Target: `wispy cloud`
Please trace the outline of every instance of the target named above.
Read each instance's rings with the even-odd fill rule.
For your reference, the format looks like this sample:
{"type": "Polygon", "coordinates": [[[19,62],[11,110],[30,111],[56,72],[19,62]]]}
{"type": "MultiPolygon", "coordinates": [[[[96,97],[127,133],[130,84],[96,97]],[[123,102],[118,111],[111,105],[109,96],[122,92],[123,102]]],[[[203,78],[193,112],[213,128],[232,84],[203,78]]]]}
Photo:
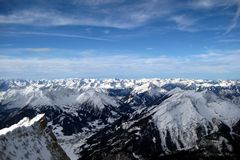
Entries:
{"type": "Polygon", "coordinates": [[[64,26],[71,25],[100,26],[104,27],[125,28],[130,28],[138,26],[143,22],[143,18],[142,21],[138,21],[141,20],[139,18],[141,17],[136,17],[127,23],[124,19],[118,19],[120,18],[112,19],[106,18],[102,19],[94,17],[76,16],[66,16],[61,13],[60,13],[53,11],[41,11],[27,10],[23,10],[25,11],[20,11],[13,13],[9,15],[0,15],[0,23],[3,24],[20,24],[38,26],[64,26]]]}
{"type": "Polygon", "coordinates": [[[190,1],[189,4],[191,6],[196,9],[210,9],[221,6],[226,5],[226,1],[224,0],[192,0],[194,1],[190,1]]]}
{"type": "Polygon", "coordinates": [[[170,20],[175,22],[176,23],[179,30],[192,31],[196,30],[192,27],[196,24],[197,20],[185,15],[174,15],[176,16],[172,16],[170,19],[170,20]]]}
{"type": "Polygon", "coordinates": [[[75,0],[73,1],[69,1],[69,5],[72,7],[71,12],[57,8],[53,7],[49,8],[48,9],[44,6],[39,5],[35,7],[26,8],[26,7],[20,10],[14,10],[8,14],[4,14],[0,15],[0,23],[5,24],[21,24],[39,26],[53,26],[74,25],[97,26],[107,27],[111,27],[123,29],[132,28],[141,26],[149,22],[154,19],[159,18],[172,12],[174,9],[170,3],[170,1],[143,0],[130,3],[121,0],[117,1],[109,0],[104,1],[100,0],[81,1],[75,0]],[[108,6],[108,4],[113,4],[113,6],[108,6]],[[73,5],[70,3],[73,2],[73,5]]]}
{"type": "Polygon", "coordinates": [[[24,10],[16,11],[10,14],[6,15],[0,15],[0,23],[5,24],[27,24],[44,26],[53,25],[63,25],[72,24],[76,23],[74,18],[66,17],[55,11],[49,10],[51,11],[39,10],[26,10],[28,9],[24,10]]]}
{"type": "Polygon", "coordinates": [[[49,52],[53,49],[49,48],[28,48],[27,50],[31,52],[49,52]]]}
{"type": "MultiPolygon", "coordinates": [[[[97,8],[93,8],[89,7],[85,14],[79,14],[76,10],[74,13],[76,14],[68,14],[58,10],[54,9],[49,10],[43,9],[29,9],[17,10],[8,14],[0,15],[0,23],[5,24],[23,24],[39,26],[52,26],[75,25],[98,26],[108,27],[121,28],[131,28],[143,25],[145,23],[153,18],[158,17],[165,14],[169,12],[169,11],[163,7],[166,7],[165,3],[161,2],[152,1],[151,3],[144,2],[131,5],[130,6],[126,5],[121,5],[113,9],[111,7],[103,9],[97,8]]],[[[87,3],[103,3],[103,1],[90,1],[87,3]]]]}
{"type": "Polygon", "coordinates": [[[25,59],[26,58],[30,58],[46,59],[57,58],[64,59],[64,58],[68,59],[75,58],[92,57],[101,55],[105,55],[103,51],[97,51],[93,49],[79,49],[59,48],[54,48],[42,47],[38,47],[36,48],[1,48],[0,51],[0,56],[5,56],[8,58],[12,59],[21,58],[25,59]]]}
{"type": "Polygon", "coordinates": [[[11,31],[5,31],[2,33],[6,33],[14,35],[30,35],[45,36],[59,37],[70,38],[75,38],[86,39],[90,40],[103,41],[110,41],[109,39],[98,37],[85,36],[76,34],[70,34],[60,33],[44,32],[33,32],[21,31],[17,32],[11,31]]]}
{"type": "Polygon", "coordinates": [[[231,22],[227,28],[225,32],[225,34],[229,33],[230,32],[235,28],[236,28],[239,20],[240,14],[240,1],[238,0],[205,0],[193,0],[195,1],[190,1],[189,3],[193,8],[194,9],[205,9],[209,10],[219,8],[221,7],[222,8],[221,12],[224,12],[224,9],[229,8],[236,8],[236,10],[234,16],[231,21],[231,22]]]}
{"type": "Polygon", "coordinates": [[[223,54],[222,53],[218,53],[211,51],[209,53],[201,54],[193,55],[193,57],[206,59],[210,58],[214,58],[223,56],[223,54]]]}
{"type": "Polygon", "coordinates": [[[75,25],[86,26],[111,27],[121,29],[130,29],[150,24],[153,22],[175,21],[178,30],[189,31],[196,31],[198,27],[198,19],[193,15],[191,16],[192,10],[196,11],[209,10],[221,7],[223,13],[225,8],[232,7],[236,7],[237,9],[231,23],[227,28],[226,33],[231,32],[237,25],[240,14],[240,4],[239,0],[198,0],[179,2],[175,0],[163,0],[159,1],[153,0],[144,0],[128,2],[124,0],[71,0],[67,2],[70,9],[68,10],[61,9],[61,7],[55,7],[56,5],[48,7],[42,5],[41,3],[36,6],[30,7],[18,7],[22,9],[16,9],[4,14],[0,14],[0,24],[21,24],[35,26],[64,26],[75,25]],[[186,10],[183,13],[182,9],[186,10]]]}
{"type": "Polygon", "coordinates": [[[240,42],[240,39],[234,38],[228,38],[224,39],[219,39],[218,42],[229,43],[236,43],[240,42]]]}
{"type": "Polygon", "coordinates": [[[237,9],[237,10],[235,14],[229,27],[227,28],[226,33],[228,33],[232,31],[237,25],[239,21],[240,13],[240,1],[237,1],[237,7],[236,5],[237,9]]]}
{"type": "Polygon", "coordinates": [[[153,50],[153,48],[151,47],[147,47],[146,50],[153,50]]]}
{"type": "Polygon", "coordinates": [[[121,3],[125,1],[121,0],[116,0],[118,1],[114,0],[73,0],[73,3],[78,5],[82,5],[95,6],[110,4],[115,3],[121,3]]]}

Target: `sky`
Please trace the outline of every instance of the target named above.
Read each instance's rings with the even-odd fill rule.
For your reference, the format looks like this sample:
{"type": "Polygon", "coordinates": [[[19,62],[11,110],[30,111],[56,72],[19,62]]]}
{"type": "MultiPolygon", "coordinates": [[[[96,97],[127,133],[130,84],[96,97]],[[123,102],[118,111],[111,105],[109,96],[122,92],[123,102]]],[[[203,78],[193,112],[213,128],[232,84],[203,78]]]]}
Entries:
{"type": "Polygon", "coordinates": [[[240,0],[50,0],[0,0],[0,78],[9,79],[42,79],[77,78],[129,78],[133,79],[146,78],[171,78],[212,79],[240,79],[240,0]]]}

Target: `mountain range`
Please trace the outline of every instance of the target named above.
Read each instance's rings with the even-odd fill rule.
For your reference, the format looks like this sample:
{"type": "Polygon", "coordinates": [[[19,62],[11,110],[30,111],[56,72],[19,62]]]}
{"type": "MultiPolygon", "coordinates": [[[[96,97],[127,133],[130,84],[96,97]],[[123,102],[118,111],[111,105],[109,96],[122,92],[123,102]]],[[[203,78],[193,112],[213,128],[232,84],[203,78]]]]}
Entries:
{"type": "MultiPolygon", "coordinates": [[[[23,141],[31,136],[33,140],[37,134],[47,138],[49,134],[39,132],[38,127],[33,127],[19,125],[20,122],[31,123],[24,116],[35,119],[44,113],[44,118],[46,122],[46,127],[56,139],[54,142],[58,147],[58,152],[52,149],[50,155],[57,160],[59,155],[64,155],[65,159],[69,158],[74,160],[76,159],[113,160],[121,159],[126,160],[132,160],[139,159],[143,160],[158,159],[205,159],[209,158],[230,159],[238,159],[240,155],[240,80],[198,80],[182,79],[178,79],[141,79],[137,80],[125,79],[107,79],[103,80],[87,79],[37,80],[39,81],[15,80],[0,80],[0,147],[5,148],[11,144],[16,146],[22,148],[21,142],[18,143],[12,142],[10,137],[17,137],[28,132],[29,136],[19,137],[23,141]],[[15,131],[5,131],[15,125],[15,131]],[[29,131],[21,128],[30,128],[29,131]],[[4,139],[8,139],[7,143],[4,139]]],[[[40,143],[35,146],[43,145],[50,146],[52,141],[40,140],[34,140],[40,143]]],[[[12,151],[11,147],[3,151],[6,156],[1,159],[5,159],[12,151]]],[[[19,159],[20,154],[16,154],[9,159],[19,159]]],[[[34,150],[27,153],[35,153],[38,147],[34,150]]],[[[21,152],[19,149],[14,152],[21,152]]],[[[27,146],[27,150],[31,148],[27,146]]],[[[43,155],[42,159],[46,159],[43,155]]]]}

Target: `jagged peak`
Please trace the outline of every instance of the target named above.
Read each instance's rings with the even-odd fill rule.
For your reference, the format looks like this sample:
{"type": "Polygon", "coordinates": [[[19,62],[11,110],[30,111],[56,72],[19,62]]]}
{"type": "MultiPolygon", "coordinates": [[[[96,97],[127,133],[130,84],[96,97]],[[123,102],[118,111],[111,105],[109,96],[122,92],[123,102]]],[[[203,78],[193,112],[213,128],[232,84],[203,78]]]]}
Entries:
{"type": "Polygon", "coordinates": [[[109,106],[118,107],[119,105],[116,100],[115,98],[114,100],[114,98],[107,95],[100,91],[96,91],[95,89],[88,89],[90,90],[86,90],[86,91],[81,93],[77,98],[77,103],[84,104],[89,103],[91,104],[98,109],[102,110],[102,109],[106,107],[104,106],[109,106]]]}
{"type": "Polygon", "coordinates": [[[235,85],[240,84],[240,80],[209,80],[195,79],[197,80],[191,79],[184,79],[180,78],[168,79],[160,79],[156,78],[148,79],[135,79],[137,80],[131,79],[102,79],[104,80],[96,79],[86,79],[76,78],[72,78],[70,79],[66,79],[44,80],[35,80],[37,81],[29,80],[0,80],[0,87],[2,83],[3,84],[8,88],[18,88],[25,87],[31,85],[33,85],[37,87],[50,86],[66,86],[70,88],[78,87],[82,86],[86,86],[90,85],[95,87],[106,88],[122,88],[127,87],[134,88],[150,82],[153,83],[158,86],[161,86],[168,83],[188,85],[195,84],[198,86],[208,87],[215,86],[227,87],[235,85]]]}
{"type": "Polygon", "coordinates": [[[7,132],[11,132],[19,128],[32,126],[33,125],[38,122],[42,119],[44,118],[45,114],[38,114],[38,115],[31,119],[30,119],[27,117],[25,117],[16,124],[13,125],[7,128],[5,128],[0,130],[0,136],[9,133],[7,132]]]}
{"type": "Polygon", "coordinates": [[[166,90],[161,88],[152,82],[146,82],[148,83],[143,83],[143,84],[134,88],[132,92],[134,94],[149,93],[151,95],[158,95],[162,93],[165,93],[166,91],[166,90]]]}

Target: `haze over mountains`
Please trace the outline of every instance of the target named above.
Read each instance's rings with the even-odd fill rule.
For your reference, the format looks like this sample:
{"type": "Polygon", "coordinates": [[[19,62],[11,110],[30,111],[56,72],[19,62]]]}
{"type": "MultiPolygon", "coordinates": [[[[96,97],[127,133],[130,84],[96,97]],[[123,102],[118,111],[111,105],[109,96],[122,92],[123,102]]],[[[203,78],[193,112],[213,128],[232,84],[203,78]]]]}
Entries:
{"type": "MultiPolygon", "coordinates": [[[[137,80],[125,79],[107,79],[103,80],[89,79],[64,79],[60,80],[41,80],[37,81],[15,80],[0,80],[0,128],[6,128],[16,123],[25,117],[32,118],[39,114],[44,113],[46,118],[48,129],[54,133],[59,144],[70,159],[134,159],[144,159],[172,158],[183,159],[187,156],[197,158],[209,158],[209,157],[234,159],[239,157],[240,111],[240,81],[236,80],[221,80],[217,81],[207,80],[173,79],[141,79],[137,80]]],[[[9,138],[7,142],[3,139],[0,139],[0,148],[8,144],[14,144],[9,138]]],[[[8,137],[10,134],[2,132],[7,129],[1,129],[2,137],[8,137]]],[[[60,152],[51,151],[52,155],[64,154],[60,152]]],[[[18,136],[17,132],[11,132],[11,137],[18,136]]],[[[15,154],[11,159],[17,159],[19,154],[15,154]]],[[[34,126],[31,131],[38,134],[34,126]]],[[[26,130],[17,129],[20,133],[26,130]]],[[[49,142],[41,145],[49,146],[49,142]]],[[[6,155],[12,151],[6,150],[6,155]]]]}

